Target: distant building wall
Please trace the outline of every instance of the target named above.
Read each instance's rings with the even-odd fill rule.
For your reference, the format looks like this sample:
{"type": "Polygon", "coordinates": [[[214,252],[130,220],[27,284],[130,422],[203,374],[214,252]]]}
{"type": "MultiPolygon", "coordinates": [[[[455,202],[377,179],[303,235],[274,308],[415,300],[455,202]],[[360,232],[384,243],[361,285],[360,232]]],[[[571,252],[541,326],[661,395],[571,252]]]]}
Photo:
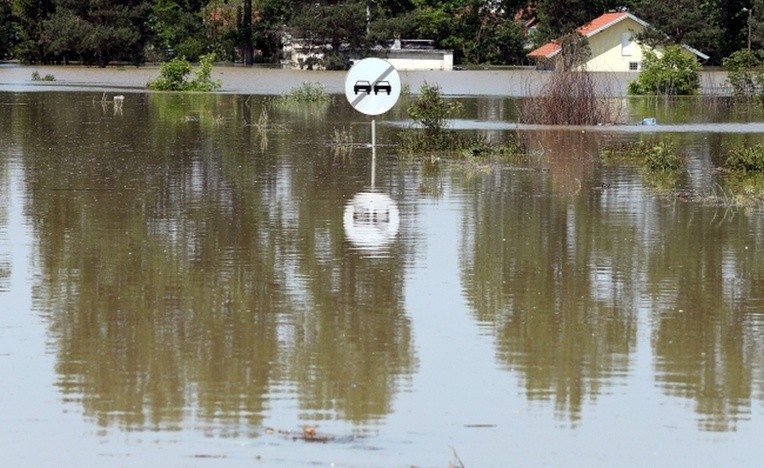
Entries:
{"type": "Polygon", "coordinates": [[[448,71],[453,70],[453,51],[449,50],[433,49],[392,49],[388,51],[386,59],[398,70],[441,70],[448,71]]]}
{"type": "MultiPolygon", "coordinates": [[[[453,51],[433,48],[433,40],[397,40],[391,42],[389,46],[375,49],[375,53],[381,57],[387,59],[397,70],[439,70],[448,71],[453,70],[453,51]]],[[[312,43],[299,39],[292,39],[284,44],[284,58],[281,63],[284,68],[299,69],[307,68],[309,64],[319,61],[324,57],[322,44],[312,43]]],[[[322,68],[316,65],[315,68],[322,68]]]]}

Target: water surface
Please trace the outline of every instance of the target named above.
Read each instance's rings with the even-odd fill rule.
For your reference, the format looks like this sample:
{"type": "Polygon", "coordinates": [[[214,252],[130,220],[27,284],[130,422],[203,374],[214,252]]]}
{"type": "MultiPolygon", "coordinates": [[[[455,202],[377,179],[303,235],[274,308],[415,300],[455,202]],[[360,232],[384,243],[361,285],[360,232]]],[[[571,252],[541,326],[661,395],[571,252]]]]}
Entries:
{"type": "MultiPolygon", "coordinates": [[[[764,224],[761,207],[737,207],[706,196],[731,189],[717,169],[729,143],[760,141],[758,116],[721,109],[626,103],[629,122],[656,115],[688,155],[687,169],[668,193],[634,166],[602,163],[596,155],[603,145],[641,138],[640,128],[522,129],[532,151],[528,157],[504,162],[466,164],[435,158],[415,162],[396,153],[396,136],[405,117],[404,101],[379,120],[376,155],[367,146],[370,120],[354,112],[340,96],[327,106],[284,107],[261,95],[184,95],[132,92],[119,109],[101,92],[0,92],[0,389],[5,401],[0,427],[0,445],[14,465],[239,465],[440,466],[583,465],[752,465],[764,454],[758,443],[764,428],[764,224]],[[353,138],[350,147],[335,145],[336,134],[353,138]],[[702,126],[718,123],[732,129],[718,132],[702,126]]],[[[470,130],[498,140],[515,134],[516,99],[463,98],[470,130]]]]}

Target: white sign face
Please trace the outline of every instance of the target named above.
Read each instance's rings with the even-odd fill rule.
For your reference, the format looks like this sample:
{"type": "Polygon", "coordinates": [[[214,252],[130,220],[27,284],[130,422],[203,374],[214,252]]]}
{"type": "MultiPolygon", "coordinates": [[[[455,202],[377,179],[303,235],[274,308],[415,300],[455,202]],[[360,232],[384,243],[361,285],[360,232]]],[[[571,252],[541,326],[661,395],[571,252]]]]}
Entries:
{"type": "Polygon", "coordinates": [[[395,104],[400,96],[401,88],[400,78],[398,72],[388,61],[378,58],[367,58],[355,63],[348,73],[345,84],[345,94],[348,101],[356,110],[368,115],[379,115],[391,109],[395,104]]]}

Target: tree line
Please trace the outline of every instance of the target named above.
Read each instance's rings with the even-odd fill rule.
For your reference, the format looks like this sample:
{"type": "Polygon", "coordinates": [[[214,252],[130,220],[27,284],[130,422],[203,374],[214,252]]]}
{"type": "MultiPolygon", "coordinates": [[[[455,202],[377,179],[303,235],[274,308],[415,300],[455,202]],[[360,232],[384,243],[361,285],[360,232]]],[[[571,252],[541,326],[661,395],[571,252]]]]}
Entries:
{"type": "Polygon", "coordinates": [[[567,33],[606,11],[624,8],[651,24],[658,36],[670,42],[688,44],[711,56],[709,64],[720,64],[724,58],[740,49],[764,47],[764,0],[674,0],[668,3],[648,0],[401,0],[0,0],[0,59],[52,64],[73,62],[103,66],[113,62],[140,64],[182,57],[195,62],[202,55],[214,53],[219,60],[250,64],[254,62],[277,63],[281,58],[285,40],[294,37],[315,41],[325,48],[325,67],[343,68],[349,55],[367,52],[396,38],[433,40],[438,48],[453,49],[456,64],[518,65],[527,63],[526,55],[530,48],[567,33]]]}

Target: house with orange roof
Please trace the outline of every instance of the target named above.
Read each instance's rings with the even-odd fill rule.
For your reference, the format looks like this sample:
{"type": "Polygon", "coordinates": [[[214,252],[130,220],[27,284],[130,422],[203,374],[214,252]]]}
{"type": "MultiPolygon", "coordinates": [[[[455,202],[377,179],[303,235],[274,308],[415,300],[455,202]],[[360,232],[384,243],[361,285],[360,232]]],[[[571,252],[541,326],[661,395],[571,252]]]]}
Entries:
{"type": "MultiPolygon", "coordinates": [[[[586,70],[602,72],[617,72],[638,71],[642,69],[643,52],[646,45],[636,43],[634,37],[649,27],[648,23],[626,11],[619,11],[606,13],[576,29],[581,36],[587,38],[591,54],[586,64],[586,70]]],[[[527,56],[536,60],[540,68],[553,69],[555,62],[562,50],[559,41],[552,41],[530,52],[527,56]]],[[[682,46],[703,61],[710,58],[701,52],[688,46],[682,46]]],[[[660,57],[660,50],[655,51],[660,57]]]]}

